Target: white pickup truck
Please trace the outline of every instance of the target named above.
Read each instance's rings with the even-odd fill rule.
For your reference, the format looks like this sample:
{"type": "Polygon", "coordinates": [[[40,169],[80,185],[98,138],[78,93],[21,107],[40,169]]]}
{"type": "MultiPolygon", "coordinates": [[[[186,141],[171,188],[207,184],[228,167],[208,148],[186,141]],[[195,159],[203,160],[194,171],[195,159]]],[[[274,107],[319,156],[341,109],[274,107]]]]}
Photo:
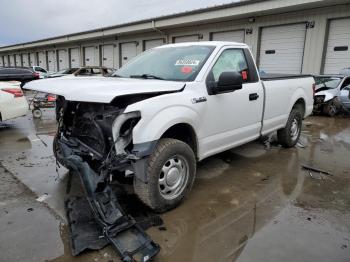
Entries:
{"type": "Polygon", "coordinates": [[[249,49],[245,44],[226,42],[198,42],[166,45],[149,50],[141,54],[117,71],[112,77],[100,78],[51,79],[34,81],[27,84],[25,88],[58,95],[56,112],[59,124],[57,136],[54,141],[54,150],[57,160],[65,166],[76,171],[88,180],[94,191],[116,180],[122,182],[133,180],[134,191],[145,204],[161,213],[178,205],[190,191],[196,175],[196,162],[213,155],[254,140],[277,130],[279,142],[286,148],[295,146],[299,138],[303,119],[313,111],[313,97],[314,79],[310,76],[284,76],[278,75],[261,78],[249,49]]]}

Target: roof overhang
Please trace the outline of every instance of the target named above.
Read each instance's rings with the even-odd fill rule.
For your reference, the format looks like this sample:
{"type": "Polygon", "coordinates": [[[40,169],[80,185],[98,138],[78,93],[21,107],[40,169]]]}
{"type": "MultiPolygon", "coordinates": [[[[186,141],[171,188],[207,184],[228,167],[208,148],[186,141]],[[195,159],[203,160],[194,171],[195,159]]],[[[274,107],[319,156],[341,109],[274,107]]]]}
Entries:
{"type": "Polygon", "coordinates": [[[206,23],[217,22],[240,19],[244,18],[275,14],[322,7],[348,3],[348,0],[260,0],[247,0],[238,2],[202,9],[171,15],[129,23],[82,32],[55,37],[14,45],[0,47],[0,52],[7,51],[14,51],[24,49],[37,48],[42,46],[57,45],[103,38],[113,37],[121,35],[134,34],[153,31],[157,28],[163,30],[185,26],[191,26],[206,23]]]}

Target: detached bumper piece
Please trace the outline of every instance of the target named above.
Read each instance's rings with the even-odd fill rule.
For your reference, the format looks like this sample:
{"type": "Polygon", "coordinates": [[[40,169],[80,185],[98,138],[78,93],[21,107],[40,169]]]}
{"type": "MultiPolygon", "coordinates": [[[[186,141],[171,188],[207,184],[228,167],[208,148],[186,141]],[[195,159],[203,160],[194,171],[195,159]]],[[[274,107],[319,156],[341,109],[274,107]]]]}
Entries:
{"type": "MultiPolygon", "coordinates": [[[[64,164],[69,167],[70,171],[79,175],[86,194],[88,204],[97,224],[101,230],[101,234],[116,250],[122,259],[122,261],[129,262],[145,262],[151,260],[160,250],[160,246],[152,241],[152,240],[136,222],[132,217],[125,214],[119,204],[116,196],[110,186],[101,179],[81,157],[73,154],[71,149],[63,143],[59,143],[64,157],[64,164]]],[[[80,253],[84,247],[77,245],[78,242],[73,240],[72,245],[74,253],[80,253]]],[[[103,241],[96,241],[88,248],[95,249],[104,245],[103,241]]],[[[73,206],[68,204],[68,216],[70,220],[73,218],[70,208],[73,206]]],[[[90,237],[96,237],[96,229],[92,229],[90,237]]]]}

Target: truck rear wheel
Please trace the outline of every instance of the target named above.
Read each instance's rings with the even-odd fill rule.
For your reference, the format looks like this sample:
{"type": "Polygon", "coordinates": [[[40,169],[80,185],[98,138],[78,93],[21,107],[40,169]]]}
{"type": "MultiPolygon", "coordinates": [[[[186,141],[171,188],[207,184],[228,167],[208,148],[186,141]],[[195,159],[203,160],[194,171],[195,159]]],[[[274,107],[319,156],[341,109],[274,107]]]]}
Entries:
{"type": "Polygon", "coordinates": [[[152,209],[161,213],[176,207],[185,197],[190,191],[194,181],[196,170],[196,160],[193,151],[190,146],[183,142],[178,140],[165,138],[160,140],[156,148],[153,153],[149,158],[146,172],[147,172],[148,183],[145,183],[136,177],[134,179],[134,191],[140,199],[143,202],[152,209]]]}
{"type": "Polygon", "coordinates": [[[302,124],[302,111],[300,107],[296,106],[292,110],[290,114],[285,128],[278,130],[277,134],[278,138],[278,142],[284,147],[287,148],[294,147],[297,143],[300,137],[302,124]]]}

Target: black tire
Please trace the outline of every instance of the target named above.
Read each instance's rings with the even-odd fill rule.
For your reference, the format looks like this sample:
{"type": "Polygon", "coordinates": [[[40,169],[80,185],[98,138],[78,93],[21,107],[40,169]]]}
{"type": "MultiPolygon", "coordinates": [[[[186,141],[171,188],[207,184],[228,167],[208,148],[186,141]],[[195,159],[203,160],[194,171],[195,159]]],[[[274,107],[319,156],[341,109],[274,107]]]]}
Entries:
{"type": "Polygon", "coordinates": [[[190,146],[180,140],[164,138],[159,141],[152,155],[149,157],[146,171],[147,173],[148,183],[144,183],[135,176],[134,181],[134,191],[141,201],[155,211],[161,213],[174,208],[180,204],[181,202],[190,191],[194,182],[196,170],[196,159],[193,151],[190,146]],[[173,183],[177,184],[180,181],[181,186],[176,195],[174,191],[174,197],[168,192],[166,192],[169,183],[173,183]],[[168,169],[167,174],[165,174],[164,169],[168,169]],[[185,175],[188,179],[182,179],[185,175]],[[186,165],[186,172],[183,170],[186,165]],[[161,178],[165,181],[160,182],[161,178]],[[166,183],[166,187],[162,185],[166,183]],[[178,168],[177,171],[174,169],[178,168]]]}
{"type": "Polygon", "coordinates": [[[32,110],[33,118],[34,118],[38,119],[42,117],[42,111],[40,109],[36,108],[32,110]]]}
{"type": "Polygon", "coordinates": [[[297,143],[300,137],[302,124],[303,115],[303,111],[299,106],[295,106],[292,110],[290,114],[286,125],[285,128],[278,130],[277,134],[278,140],[278,141],[283,147],[288,148],[294,147],[297,143]],[[298,129],[296,135],[294,132],[294,128],[296,123],[298,129]]]}
{"type": "Polygon", "coordinates": [[[339,109],[337,107],[336,103],[333,101],[332,101],[328,103],[324,106],[323,111],[323,113],[331,117],[333,117],[338,113],[339,109]]]}

